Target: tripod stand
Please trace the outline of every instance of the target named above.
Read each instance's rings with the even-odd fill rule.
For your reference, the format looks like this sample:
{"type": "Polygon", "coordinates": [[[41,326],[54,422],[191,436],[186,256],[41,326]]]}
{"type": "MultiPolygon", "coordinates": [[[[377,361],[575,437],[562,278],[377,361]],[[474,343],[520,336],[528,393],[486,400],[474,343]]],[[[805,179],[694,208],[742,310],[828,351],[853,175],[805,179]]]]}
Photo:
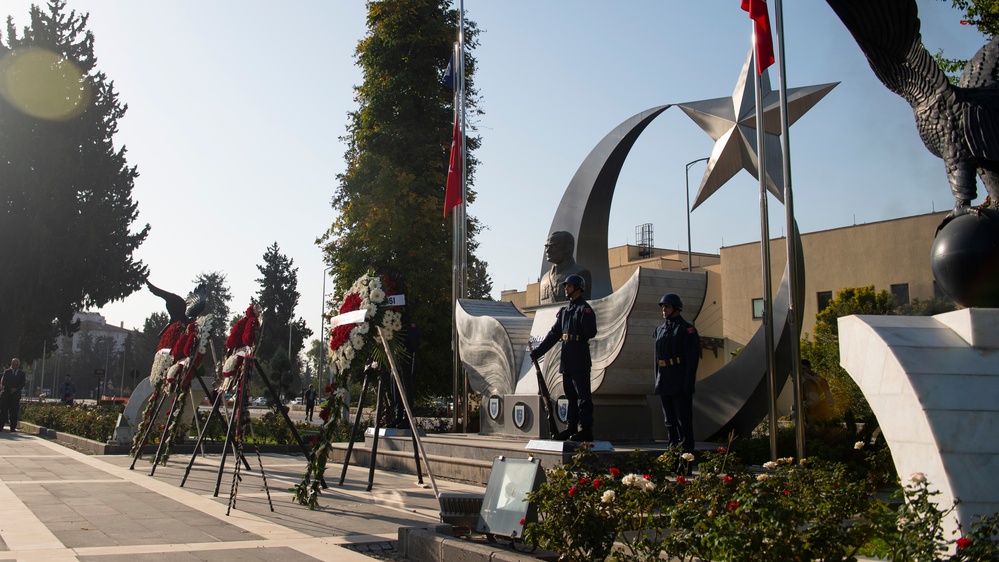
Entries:
{"type": "MultiPolygon", "coordinates": [[[[368,482],[366,490],[371,491],[373,484],[377,451],[383,408],[383,379],[377,369],[370,368],[365,370],[357,410],[349,440],[339,484],[343,485],[355,441],[355,436],[359,426],[365,396],[372,376],[378,376],[376,403],[375,424],[369,468],[368,482]]],[[[408,400],[402,399],[403,404],[407,417],[410,421],[410,430],[414,448],[414,455],[419,484],[423,485],[423,480],[420,461],[422,455],[435,494],[439,499],[440,495],[424,449],[419,437],[411,407],[408,400]]],[[[399,396],[406,396],[402,381],[399,376],[398,365],[385,337],[383,328],[379,327],[378,331],[390,366],[390,377],[399,390],[399,396]]]]}
{"type": "MultiPolygon", "coordinates": [[[[189,476],[196,458],[198,450],[205,438],[211,421],[220,411],[226,392],[235,388],[237,393],[233,409],[227,421],[227,433],[218,470],[214,496],[218,497],[226,459],[231,448],[237,461],[231,500],[235,500],[236,482],[240,462],[249,471],[250,466],[242,452],[242,441],[243,433],[241,424],[249,424],[249,418],[246,411],[248,396],[248,386],[253,370],[257,372],[275,403],[280,404],[280,396],[254,357],[246,356],[235,376],[225,378],[217,394],[211,411],[203,427],[194,451],[185,470],[180,486],[184,486],[189,476]]],[[[307,458],[311,461],[312,456],[284,407],[279,408],[292,435],[307,458]]],[[[321,480],[322,487],[327,488],[325,481],[321,480]]],[[[257,454],[259,460],[259,450],[257,454]]]]}

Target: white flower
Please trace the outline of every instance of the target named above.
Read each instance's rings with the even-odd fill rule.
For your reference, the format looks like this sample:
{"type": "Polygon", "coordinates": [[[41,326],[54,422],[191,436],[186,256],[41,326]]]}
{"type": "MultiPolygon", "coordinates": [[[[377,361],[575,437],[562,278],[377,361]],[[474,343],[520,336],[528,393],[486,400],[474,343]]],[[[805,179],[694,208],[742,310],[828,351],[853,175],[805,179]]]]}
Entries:
{"type": "Polygon", "coordinates": [[[607,490],[602,494],[601,499],[601,503],[611,503],[615,501],[616,497],[616,492],[613,490],[607,490]]]}
{"type": "Polygon", "coordinates": [[[925,474],[921,472],[915,472],[910,475],[909,480],[914,484],[918,485],[926,483],[927,479],[925,474]]]}
{"type": "Polygon", "coordinates": [[[341,399],[342,399],[346,396],[347,392],[346,388],[341,387],[336,390],[334,394],[336,398],[341,399]]]}
{"type": "Polygon", "coordinates": [[[353,330],[349,338],[350,346],[357,350],[362,350],[364,343],[364,337],[357,330],[353,330]]]}
{"type": "Polygon", "coordinates": [[[370,331],[370,327],[367,321],[356,325],[353,331],[362,335],[366,334],[370,331]]]}
{"type": "Polygon", "coordinates": [[[769,476],[768,474],[764,473],[757,475],[757,480],[761,482],[766,480],[769,476]]]}
{"type": "Polygon", "coordinates": [[[785,457],[783,458],[779,458],[777,461],[778,464],[793,464],[795,458],[791,457],[785,457]]]}
{"type": "Polygon", "coordinates": [[[642,490],[647,492],[651,491],[655,489],[655,484],[651,480],[643,479],[636,485],[641,488],[642,490]]]}
{"type": "Polygon", "coordinates": [[[371,302],[378,303],[383,302],[386,296],[385,292],[379,288],[374,288],[369,292],[368,298],[371,302]]]}
{"type": "Polygon", "coordinates": [[[362,302],[362,308],[366,308],[365,318],[368,319],[374,318],[377,312],[377,307],[375,304],[368,302],[365,306],[362,302]]]}
{"type": "Polygon", "coordinates": [[[627,485],[636,485],[639,481],[644,479],[636,474],[627,474],[621,480],[622,484],[627,485]]]}
{"type": "Polygon", "coordinates": [[[857,450],[859,450],[863,448],[864,446],[864,442],[862,441],[857,441],[854,445],[854,449],[857,450]]]}
{"type": "Polygon", "coordinates": [[[695,459],[694,455],[688,452],[689,453],[684,453],[681,455],[681,459],[685,461],[690,462],[694,461],[695,459]]]}
{"type": "Polygon", "coordinates": [[[768,461],[763,464],[763,468],[770,470],[776,468],[777,464],[776,463],[772,461],[768,461]]]}

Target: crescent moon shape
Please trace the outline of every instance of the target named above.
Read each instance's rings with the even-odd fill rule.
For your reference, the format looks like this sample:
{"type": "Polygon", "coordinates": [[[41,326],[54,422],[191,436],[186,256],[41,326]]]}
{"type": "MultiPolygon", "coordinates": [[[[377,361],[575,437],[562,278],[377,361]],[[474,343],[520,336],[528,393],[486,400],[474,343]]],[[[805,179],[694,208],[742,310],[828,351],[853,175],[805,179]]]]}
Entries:
{"type": "MultiPolygon", "coordinates": [[[[649,124],[672,105],[667,104],[643,111],[626,120],[606,135],[586,157],[568,185],[557,210],[549,232],[569,231],[576,240],[576,261],[588,267],[592,276],[591,300],[612,294],[608,256],[608,232],[610,208],[620,171],[634,143],[649,124]]],[[[768,412],[765,336],[761,327],[739,354],[719,370],[698,382],[694,402],[695,428],[697,440],[722,439],[731,429],[742,436],[749,433],[768,412]]],[[[775,326],[781,327],[774,333],[777,382],[778,390],[786,382],[790,368],[789,346],[792,342],[788,320],[790,284],[787,267],[773,304],[775,326]]],[[[804,266],[798,229],[796,224],[793,234],[797,251],[797,326],[801,326],[804,279],[804,266]]],[[[548,263],[542,255],[541,277],[547,273],[548,263]]]]}

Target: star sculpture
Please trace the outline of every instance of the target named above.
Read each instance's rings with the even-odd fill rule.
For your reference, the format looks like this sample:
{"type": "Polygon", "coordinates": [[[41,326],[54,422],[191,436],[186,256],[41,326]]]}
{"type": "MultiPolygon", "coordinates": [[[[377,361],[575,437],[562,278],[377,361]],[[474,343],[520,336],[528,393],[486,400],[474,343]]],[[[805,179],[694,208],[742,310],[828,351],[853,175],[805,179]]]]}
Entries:
{"type": "MultiPolygon", "coordinates": [[[[751,49],[731,97],[676,104],[679,108],[716,141],[692,208],[695,209],[743,168],[757,178],[758,162],[755,97],[753,50],[751,49]]],[[[783,175],[779,94],[771,89],[768,69],[761,76],[764,111],[764,135],[766,183],[767,189],[783,203],[783,175]]],[[[839,83],[834,83],[787,89],[788,123],[792,124],[812,107],[839,83]]]]}

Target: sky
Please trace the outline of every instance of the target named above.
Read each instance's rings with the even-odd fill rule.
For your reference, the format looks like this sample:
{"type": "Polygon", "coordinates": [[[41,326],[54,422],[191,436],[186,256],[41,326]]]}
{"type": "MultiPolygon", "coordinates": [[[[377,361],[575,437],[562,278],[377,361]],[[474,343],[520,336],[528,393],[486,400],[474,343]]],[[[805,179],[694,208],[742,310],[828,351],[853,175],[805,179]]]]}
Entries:
{"type": "MultiPolygon", "coordinates": [[[[228,277],[234,312],[244,309],[258,289],[259,265],[266,248],[275,242],[297,269],[300,298],[296,312],[318,336],[324,291],[332,290],[316,240],[335,219],[330,202],[342,170],[347,113],[355,108],[353,88],[363,80],[353,52],[365,32],[365,3],[359,0],[225,1],[68,0],[68,9],[89,14],[98,63],[128,107],[115,138],[139,173],[133,194],[140,210],[135,230],[148,223],[152,231],[135,256],[149,267],[151,283],[184,295],[200,272],[220,271],[228,277]]],[[[608,132],[633,115],[655,106],[731,96],[750,46],[751,23],[738,0],[464,0],[465,14],[481,28],[476,82],[485,114],[470,123],[483,139],[473,188],[479,196],[467,210],[484,225],[477,256],[487,262],[495,296],[538,280],[546,236],[566,186],[587,154],[608,132]]],[[[910,107],[877,80],[856,44],[826,3],[819,0],[783,1],[788,87],[842,82],[789,130],[795,216],[803,233],[949,209],[953,204],[942,161],[929,154],[918,137],[910,107]]],[[[616,187],[609,225],[609,246],[635,244],[637,226],[652,223],[655,247],[687,250],[685,165],[710,154],[714,142],[675,107],[650,124],[631,151],[616,187]]],[[[717,253],[721,247],[760,241],[758,182],[743,170],[690,215],[693,251],[717,253]]],[[[970,58],[985,41],[946,0],[918,0],[924,43],[932,54],[942,48],[950,58],[970,58]]],[[[110,324],[139,329],[150,314],[164,311],[163,301],[144,290],[100,310],[110,324]]],[[[27,25],[30,1],[5,0],[0,9],[19,29],[27,25]]],[[[770,198],[770,234],[784,234],[783,206],[770,198]]],[[[690,167],[690,197],[695,195],[705,164],[690,167]]],[[[451,126],[441,130],[442,139],[450,139],[451,126]]],[[[775,67],[771,86],[779,87],[775,67]]]]}

